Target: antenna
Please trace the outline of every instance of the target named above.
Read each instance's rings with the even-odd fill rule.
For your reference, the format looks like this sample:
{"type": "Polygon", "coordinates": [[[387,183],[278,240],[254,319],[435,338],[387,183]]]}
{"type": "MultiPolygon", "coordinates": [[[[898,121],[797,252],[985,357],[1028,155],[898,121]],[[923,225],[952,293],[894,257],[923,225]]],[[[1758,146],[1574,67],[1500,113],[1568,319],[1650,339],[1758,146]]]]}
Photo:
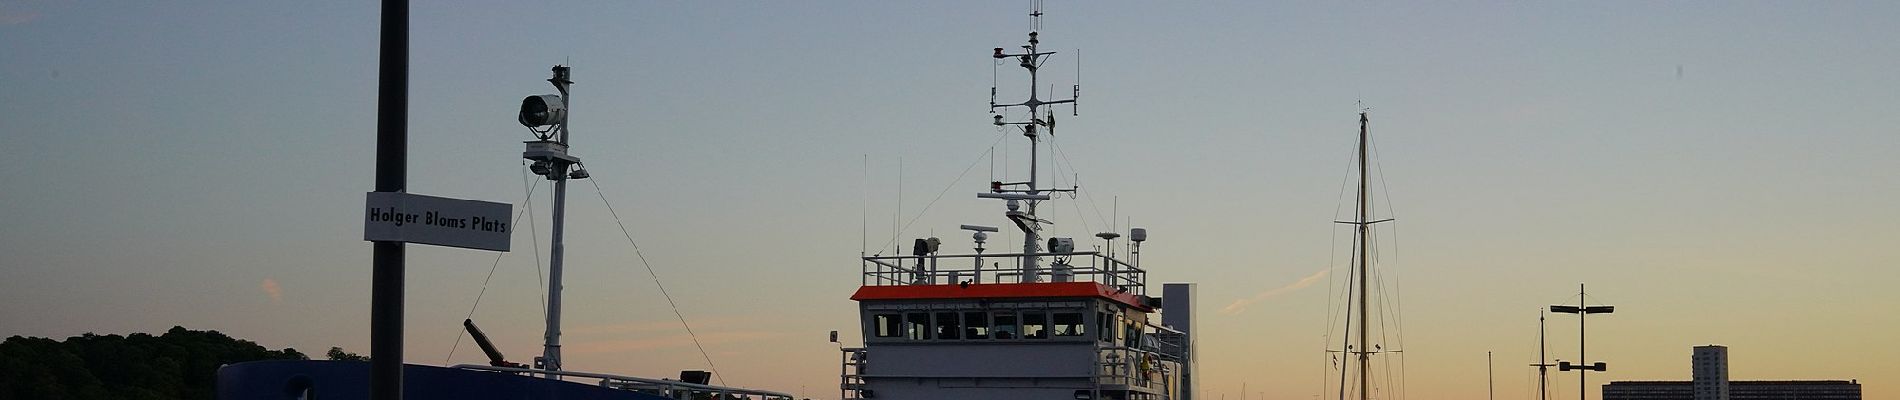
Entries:
{"type": "Polygon", "coordinates": [[[1077,189],[1045,188],[1038,186],[1039,172],[1038,147],[1044,133],[1053,134],[1054,123],[1053,110],[1044,107],[1059,104],[1074,104],[1076,99],[1043,100],[1039,95],[1039,71],[1054,52],[1039,51],[1039,35],[1044,14],[1041,0],[1031,0],[1029,37],[1019,53],[1011,53],[1000,47],[994,48],[991,56],[995,60],[1013,59],[1029,73],[1028,98],[1020,103],[999,104],[994,100],[995,85],[990,106],[992,125],[999,127],[1015,127],[1030,141],[1029,177],[1025,180],[1013,182],[992,181],[988,192],[979,194],[980,198],[1004,199],[1009,209],[1005,214],[1024,234],[1020,278],[1022,282],[1035,282],[1039,280],[1039,257],[1042,225],[1050,223],[1035,216],[1039,203],[1051,199],[1053,194],[1072,192],[1077,189]],[[1015,107],[1025,108],[1027,121],[1009,121],[1007,109],[1015,107]]]}
{"type": "Polygon", "coordinates": [[[1043,4],[1042,0],[1032,0],[1032,10],[1030,14],[1031,18],[1031,22],[1030,29],[1033,31],[1038,31],[1042,29],[1041,24],[1041,18],[1043,15],[1042,8],[1043,4]]]}

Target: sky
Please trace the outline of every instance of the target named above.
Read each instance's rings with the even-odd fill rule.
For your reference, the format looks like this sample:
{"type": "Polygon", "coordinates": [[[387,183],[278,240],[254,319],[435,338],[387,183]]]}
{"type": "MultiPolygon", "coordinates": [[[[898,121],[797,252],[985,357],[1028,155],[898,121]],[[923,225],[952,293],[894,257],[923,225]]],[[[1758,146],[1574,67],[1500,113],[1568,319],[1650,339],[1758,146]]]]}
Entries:
{"type": "MultiPolygon", "coordinates": [[[[1325,390],[1326,351],[1341,340],[1328,318],[1343,285],[1348,197],[1342,197],[1361,107],[1370,109],[1378,215],[1398,218],[1378,231],[1381,279],[1393,303],[1391,345],[1404,351],[1404,389],[1381,386],[1386,398],[1480,398],[1486,395],[1486,353],[1493,355],[1498,399],[1534,399],[1538,309],[1575,300],[1579,282],[1616,314],[1589,317],[1589,359],[1611,365],[1591,381],[1688,379],[1692,345],[1729,345],[1733,379],[1860,379],[1868,398],[1899,397],[1898,334],[1900,199],[1900,43],[1890,39],[1895,2],[1049,2],[1043,24],[1047,85],[1082,84],[1082,102],[1042,154],[1044,179],[1080,183],[1084,195],[1043,206],[1057,234],[1079,237],[1132,224],[1152,232],[1142,254],[1152,282],[1199,282],[1202,398],[1312,399],[1325,390]]],[[[1027,142],[988,125],[986,89],[996,83],[1005,102],[1026,91],[1020,68],[991,65],[990,48],[1019,46],[1028,28],[1027,2],[463,2],[415,3],[411,36],[410,193],[507,202],[532,211],[509,253],[409,246],[405,360],[425,364],[480,362],[480,353],[459,336],[461,319],[472,316],[513,360],[539,353],[550,194],[525,177],[518,153],[529,136],[512,118],[522,96],[547,93],[548,66],[573,65],[572,147],[594,178],[570,185],[565,325],[566,367],[662,377],[708,367],[654,283],[659,276],[727,383],[835,399],[837,350],[824,336],[835,329],[853,342],[859,252],[890,253],[892,238],[944,237],[948,249],[971,245],[957,224],[1007,225],[996,203],[973,198],[989,181],[1027,176],[1027,142]]],[[[0,248],[0,337],[157,332],[178,324],[318,354],[332,345],[367,354],[371,245],[361,240],[361,205],[373,182],[378,9],[374,2],[0,1],[0,248]]],[[[1575,360],[1577,316],[1550,316],[1551,358],[1575,360]]],[[[1553,377],[1558,399],[1575,396],[1576,376],[1553,377]]]]}

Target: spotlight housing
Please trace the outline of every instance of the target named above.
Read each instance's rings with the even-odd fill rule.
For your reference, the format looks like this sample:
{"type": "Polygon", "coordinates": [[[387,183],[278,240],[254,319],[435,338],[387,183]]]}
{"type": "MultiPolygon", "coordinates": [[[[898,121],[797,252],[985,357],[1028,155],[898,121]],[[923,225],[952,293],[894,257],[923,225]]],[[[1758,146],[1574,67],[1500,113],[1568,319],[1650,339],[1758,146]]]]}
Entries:
{"type": "Polygon", "coordinates": [[[518,116],[518,120],[522,125],[530,128],[549,127],[564,124],[567,112],[566,106],[560,95],[548,94],[542,95],[529,96],[523,99],[518,116]]]}

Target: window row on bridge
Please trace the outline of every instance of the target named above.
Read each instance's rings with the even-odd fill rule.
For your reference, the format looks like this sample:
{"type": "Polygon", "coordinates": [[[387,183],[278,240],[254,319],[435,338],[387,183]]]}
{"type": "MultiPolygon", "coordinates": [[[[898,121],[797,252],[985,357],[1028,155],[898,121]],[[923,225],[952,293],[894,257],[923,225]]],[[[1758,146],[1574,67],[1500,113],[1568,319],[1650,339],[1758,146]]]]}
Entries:
{"type": "Polygon", "coordinates": [[[881,339],[936,340],[1032,340],[1088,336],[1085,314],[1079,311],[1037,311],[919,311],[874,314],[871,321],[872,337],[881,339]]]}

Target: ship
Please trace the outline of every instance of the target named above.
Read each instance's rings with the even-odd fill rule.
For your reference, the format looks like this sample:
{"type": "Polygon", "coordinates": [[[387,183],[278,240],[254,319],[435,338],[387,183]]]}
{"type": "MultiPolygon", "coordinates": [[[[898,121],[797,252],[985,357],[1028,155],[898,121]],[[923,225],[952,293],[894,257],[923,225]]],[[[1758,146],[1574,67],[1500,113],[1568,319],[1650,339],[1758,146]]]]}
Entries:
{"type": "Polygon", "coordinates": [[[841,399],[951,400],[956,399],[1027,400],[1193,400],[1195,366],[1193,324],[1194,283],[1163,283],[1158,294],[1150,289],[1147,270],[1140,261],[1140,246],[1150,238],[1145,228],[1093,233],[1093,237],[1062,237],[1046,232],[1053,223],[1037,213],[1039,208],[1080,187],[1047,187],[1038,179],[1040,142],[1055,132],[1056,105],[1076,103],[1081,88],[1077,84],[1068,99],[1043,99],[1036,90],[1043,65],[1055,52],[1042,49],[1039,29],[1042,13],[1039,5],[1030,13],[1032,30],[1017,51],[996,47],[989,56],[1000,63],[1014,62],[1028,73],[1028,99],[1014,103],[997,103],[992,87],[991,126],[1019,132],[1029,145],[1029,178],[1021,181],[994,181],[974,196],[980,201],[1001,202],[1002,216],[1023,238],[1018,251],[985,253],[989,235],[1002,229],[983,225],[959,225],[971,238],[970,252],[951,251],[940,237],[913,238],[909,255],[862,255],[860,286],[850,298],[858,303],[863,342],[858,346],[841,348],[841,399]],[[1012,121],[1005,116],[1018,109],[1026,120],[1012,121]]]}

